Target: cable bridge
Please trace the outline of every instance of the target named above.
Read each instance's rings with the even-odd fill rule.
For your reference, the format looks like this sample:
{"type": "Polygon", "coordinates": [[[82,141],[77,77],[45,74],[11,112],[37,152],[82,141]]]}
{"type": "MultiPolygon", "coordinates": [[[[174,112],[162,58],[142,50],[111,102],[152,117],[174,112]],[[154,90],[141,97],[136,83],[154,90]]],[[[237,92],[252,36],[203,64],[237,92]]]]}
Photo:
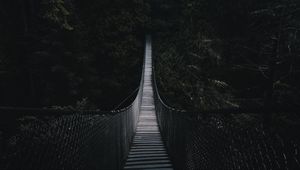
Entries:
{"type": "Polygon", "coordinates": [[[295,170],[300,169],[299,138],[295,135],[291,135],[264,128],[261,121],[257,120],[248,127],[249,117],[242,113],[260,113],[267,110],[254,109],[238,110],[233,109],[209,111],[198,113],[180,110],[171,107],[164,103],[159,94],[152,62],[151,36],[146,37],[145,56],[139,89],[135,99],[131,105],[125,108],[108,112],[91,110],[79,111],[68,111],[48,109],[0,108],[0,170],[7,170],[92,170],[128,170],[132,169],[159,170],[255,170],[295,170]]]}
{"type": "Polygon", "coordinates": [[[170,170],[172,169],[172,165],[170,161],[165,147],[162,140],[158,125],[157,118],[155,112],[155,108],[153,96],[152,75],[152,57],[151,40],[148,36],[146,43],[145,57],[144,78],[142,99],[141,108],[139,119],[136,132],[124,169],[147,169],[151,168],[155,169],[170,170]]]}

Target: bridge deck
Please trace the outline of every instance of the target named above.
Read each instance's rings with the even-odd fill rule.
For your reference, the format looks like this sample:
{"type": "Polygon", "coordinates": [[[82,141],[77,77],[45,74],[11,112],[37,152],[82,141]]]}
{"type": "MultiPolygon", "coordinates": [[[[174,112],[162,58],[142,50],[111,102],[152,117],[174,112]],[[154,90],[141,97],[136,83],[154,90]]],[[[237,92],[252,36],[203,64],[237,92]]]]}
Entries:
{"type": "Polygon", "coordinates": [[[169,170],[173,170],[172,165],[165,147],[162,141],[159,129],[155,112],[155,107],[154,103],[151,77],[152,71],[152,57],[151,40],[148,40],[146,44],[145,71],[144,80],[143,95],[142,100],[141,111],[135,137],[134,138],[124,169],[128,170],[131,169],[145,169],[149,170],[152,169],[169,170]]]}

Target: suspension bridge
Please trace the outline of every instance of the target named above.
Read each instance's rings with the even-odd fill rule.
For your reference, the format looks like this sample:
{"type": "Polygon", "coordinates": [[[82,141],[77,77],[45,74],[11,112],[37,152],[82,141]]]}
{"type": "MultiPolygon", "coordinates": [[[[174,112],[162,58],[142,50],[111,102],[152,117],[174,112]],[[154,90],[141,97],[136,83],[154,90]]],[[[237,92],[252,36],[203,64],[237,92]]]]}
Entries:
{"type": "Polygon", "coordinates": [[[147,36],[145,46],[145,57],[139,90],[133,103],[126,108],[111,112],[93,111],[61,111],[41,109],[19,109],[1,108],[0,113],[5,119],[0,120],[0,139],[1,143],[0,154],[0,169],[39,169],[44,170],[67,169],[87,169],[112,170],[125,169],[170,170],[174,169],[183,170],[187,169],[194,170],[249,170],[261,169],[265,170],[300,169],[299,142],[297,138],[290,137],[286,138],[281,134],[264,128],[260,122],[246,126],[239,123],[248,121],[247,116],[240,115],[233,117],[225,112],[222,114],[212,111],[205,119],[198,114],[173,108],[167,105],[161,100],[157,86],[152,60],[152,47],[151,37],[147,36]],[[23,121],[24,125],[21,129],[16,129],[17,121],[23,121]]]}

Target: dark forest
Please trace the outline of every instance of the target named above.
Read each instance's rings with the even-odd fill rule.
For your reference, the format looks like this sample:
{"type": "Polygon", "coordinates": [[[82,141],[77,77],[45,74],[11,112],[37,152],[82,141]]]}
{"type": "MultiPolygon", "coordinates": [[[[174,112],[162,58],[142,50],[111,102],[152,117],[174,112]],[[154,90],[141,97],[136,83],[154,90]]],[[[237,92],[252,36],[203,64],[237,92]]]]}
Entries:
{"type": "MultiPolygon", "coordinates": [[[[129,151],[123,148],[129,148],[135,129],[125,133],[126,141],[112,136],[106,138],[104,133],[115,134],[110,124],[120,124],[117,134],[136,126],[131,114],[143,112],[143,93],[145,77],[144,66],[146,45],[152,40],[153,97],[155,110],[163,140],[175,169],[199,169],[197,162],[201,162],[201,169],[258,169],[262,167],[266,169],[300,169],[299,156],[300,138],[299,134],[300,122],[299,112],[300,104],[300,0],[125,0],[92,0],[88,2],[80,0],[0,0],[0,140],[1,144],[0,153],[0,169],[8,169],[21,153],[36,149],[33,144],[40,145],[35,153],[39,153],[46,146],[56,148],[49,138],[77,139],[78,135],[93,133],[91,140],[107,141],[113,140],[127,142],[106,158],[112,162],[103,161],[97,166],[94,159],[98,154],[94,153],[79,160],[90,163],[75,165],[59,164],[58,169],[101,169],[104,165],[114,169],[122,167],[129,151]],[[203,148],[225,147],[224,143],[215,146],[204,141],[215,141],[207,136],[202,140],[201,135],[205,135],[210,132],[240,141],[229,145],[232,160],[224,158],[224,162],[214,165],[213,160],[219,156],[209,154],[195,157],[183,149],[172,153],[173,148],[195,147],[201,144],[196,150],[204,153],[209,152],[203,148]],[[238,154],[238,150],[243,154],[247,152],[259,155],[266,152],[266,159],[263,155],[256,161],[248,159],[249,165],[231,162],[238,154]],[[256,135],[249,137],[249,141],[262,141],[263,143],[244,144],[251,127],[256,135]],[[186,154],[186,164],[175,164],[182,159],[171,155],[186,154]],[[180,137],[188,143],[171,143],[185,133],[191,135],[180,137]],[[98,129],[108,129],[97,136],[94,132],[98,129]],[[72,133],[64,132],[66,124],[72,129],[72,133]],[[84,132],[78,131],[79,127],[91,127],[84,132]],[[119,163],[114,165],[111,159],[117,156],[119,163]],[[112,123],[112,119],[125,120],[121,123],[112,123]],[[124,112],[129,117],[117,117],[124,112]],[[242,152],[240,147],[245,146],[248,150],[242,152]],[[209,129],[204,134],[198,129],[209,129]],[[175,117],[165,116],[174,112],[175,117]],[[255,152],[253,146],[262,150],[255,152]],[[119,159],[116,153],[122,153],[119,159]],[[196,162],[192,165],[187,160],[196,162]],[[181,120],[186,123],[177,124],[181,120]],[[185,122],[191,122],[197,120],[195,124],[185,122]]],[[[79,140],[70,150],[83,145],[79,140]]],[[[94,152],[110,152],[99,147],[94,152]]],[[[219,151],[213,149],[209,151],[227,153],[226,149],[219,151]]],[[[60,156],[66,160],[68,155],[60,156]]],[[[26,169],[25,160],[22,165],[26,169]]]]}

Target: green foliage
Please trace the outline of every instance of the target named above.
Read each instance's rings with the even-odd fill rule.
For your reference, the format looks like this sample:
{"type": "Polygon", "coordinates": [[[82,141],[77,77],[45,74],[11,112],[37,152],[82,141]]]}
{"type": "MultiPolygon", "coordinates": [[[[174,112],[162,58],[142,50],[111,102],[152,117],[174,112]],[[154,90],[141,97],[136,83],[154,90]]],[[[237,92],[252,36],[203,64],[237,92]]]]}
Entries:
{"type": "Polygon", "coordinates": [[[230,107],[236,107],[235,103],[231,102],[232,96],[230,86],[224,81],[213,79],[209,72],[210,65],[217,65],[217,61],[210,57],[204,57],[193,54],[179,55],[179,53],[176,46],[168,46],[171,41],[162,40],[160,41],[156,41],[154,46],[155,52],[155,56],[159,56],[156,61],[157,69],[156,69],[159,82],[160,88],[168,103],[174,106],[185,109],[208,110],[230,107]]]}
{"type": "Polygon", "coordinates": [[[67,8],[66,9],[64,0],[50,0],[52,1],[47,0],[43,0],[41,3],[42,12],[43,12],[42,16],[46,19],[59,25],[63,28],[70,31],[74,29],[69,23],[68,18],[71,15],[67,8]]]}
{"type": "Polygon", "coordinates": [[[6,74],[0,74],[1,94],[0,105],[15,106],[71,108],[90,109],[100,108],[106,110],[114,108],[123,98],[129,94],[138,86],[143,52],[144,29],[148,19],[144,10],[148,5],[142,1],[131,0],[126,2],[122,1],[91,1],[87,2],[76,0],[45,0],[41,1],[31,0],[29,1],[19,1],[15,4],[11,2],[1,2],[0,17],[6,19],[1,21],[0,32],[1,38],[0,42],[1,60],[5,55],[5,62],[0,69],[4,68],[6,74]],[[5,10],[2,15],[2,5],[5,10]],[[88,97],[88,101],[82,100],[88,97]]]}
{"type": "Polygon", "coordinates": [[[155,48],[157,60],[157,70],[160,80],[160,84],[166,99],[173,105],[191,109],[214,109],[230,107],[244,107],[245,99],[255,103],[268,105],[299,106],[299,84],[297,80],[300,63],[298,59],[299,51],[299,15],[299,2],[295,0],[284,1],[280,0],[273,1],[267,0],[262,1],[232,0],[227,1],[215,0],[208,1],[202,0],[190,0],[186,1],[177,1],[158,3],[154,4],[152,21],[156,34],[157,44],[155,48]],[[161,13],[168,14],[161,17],[161,13]],[[261,103],[264,99],[265,103],[261,103]]]}

